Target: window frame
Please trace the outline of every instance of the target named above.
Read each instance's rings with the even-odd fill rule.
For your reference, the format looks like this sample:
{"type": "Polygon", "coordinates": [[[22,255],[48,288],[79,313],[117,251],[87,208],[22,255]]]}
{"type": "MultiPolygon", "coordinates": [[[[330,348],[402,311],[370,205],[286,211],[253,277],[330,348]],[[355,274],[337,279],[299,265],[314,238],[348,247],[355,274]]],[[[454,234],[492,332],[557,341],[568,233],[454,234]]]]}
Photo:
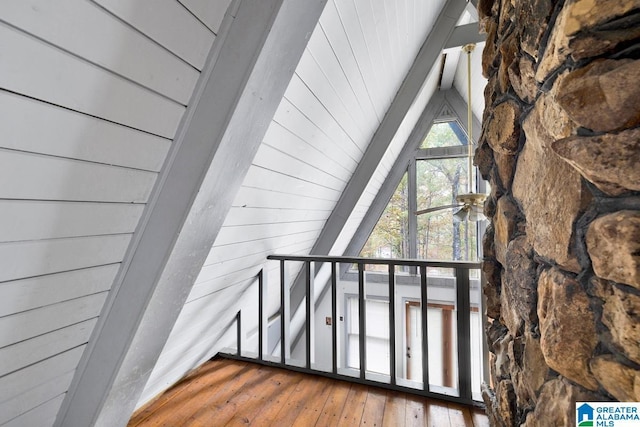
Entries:
{"type": "MultiPolygon", "coordinates": [[[[427,160],[466,158],[468,155],[468,149],[467,140],[460,140],[461,144],[453,146],[425,148],[420,148],[421,143],[410,158],[408,166],[405,172],[407,175],[407,191],[408,195],[407,206],[408,248],[408,254],[407,258],[414,259],[418,259],[418,216],[414,213],[418,210],[417,193],[417,161],[427,160]]],[[[476,227],[476,245],[475,252],[477,255],[477,259],[482,259],[482,252],[481,237],[485,232],[487,225],[484,221],[479,221],[475,223],[476,227]]],[[[474,166],[476,178],[474,182],[475,185],[474,192],[485,193],[487,188],[487,183],[482,177],[478,170],[478,168],[474,166]]],[[[434,125],[444,123],[455,122],[466,135],[466,129],[457,118],[448,118],[433,121],[432,125],[422,141],[426,139],[434,125]]]]}

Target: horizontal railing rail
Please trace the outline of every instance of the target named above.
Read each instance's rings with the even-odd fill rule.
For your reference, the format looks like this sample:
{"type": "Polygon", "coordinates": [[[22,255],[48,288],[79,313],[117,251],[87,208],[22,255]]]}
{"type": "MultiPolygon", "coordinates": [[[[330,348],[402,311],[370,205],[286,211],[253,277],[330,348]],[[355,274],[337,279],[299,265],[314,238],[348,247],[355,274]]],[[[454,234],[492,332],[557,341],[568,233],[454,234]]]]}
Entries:
{"type": "MultiPolygon", "coordinates": [[[[250,360],[265,364],[327,376],[333,378],[383,387],[461,403],[480,405],[472,396],[471,335],[471,321],[470,270],[481,270],[480,262],[456,261],[428,261],[422,260],[324,256],[270,255],[266,259],[279,262],[279,276],[280,306],[277,313],[280,320],[279,357],[275,359],[272,353],[265,356],[265,309],[266,281],[264,268],[258,275],[258,320],[257,330],[258,350],[255,357],[250,357],[243,353],[241,330],[242,326],[241,311],[236,315],[237,333],[237,352],[222,353],[226,356],[250,360]],[[445,387],[430,387],[429,370],[429,337],[427,268],[452,269],[455,273],[455,302],[456,311],[457,373],[457,394],[442,391],[445,387]],[[407,385],[407,378],[399,379],[396,354],[398,349],[396,299],[398,266],[411,267],[419,279],[419,291],[421,320],[422,382],[421,389],[407,385]],[[389,375],[367,371],[367,285],[364,267],[369,265],[385,265],[388,281],[386,290],[389,306],[388,317],[389,339],[389,375]],[[339,265],[351,264],[357,272],[358,315],[358,363],[357,376],[348,375],[340,366],[338,355],[339,334],[338,327],[338,305],[345,301],[338,301],[339,265]],[[315,268],[330,265],[329,279],[325,282],[330,292],[331,312],[331,362],[328,370],[316,369],[313,363],[314,353],[315,280],[317,276],[315,268]],[[303,366],[291,363],[291,339],[290,330],[293,311],[290,305],[290,290],[287,283],[286,266],[288,262],[302,263],[305,280],[305,301],[304,342],[305,358],[303,366]]],[[[481,307],[474,307],[474,311],[484,312],[481,307]]],[[[476,303],[482,306],[481,296],[476,303]]]]}
{"type": "Polygon", "coordinates": [[[399,265],[413,267],[418,267],[423,266],[427,267],[450,268],[459,268],[476,269],[481,268],[482,264],[480,262],[468,261],[432,260],[404,259],[398,258],[372,258],[358,257],[336,256],[315,256],[285,255],[270,255],[266,258],[270,260],[325,263],[353,264],[374,265],[399,265]]]}

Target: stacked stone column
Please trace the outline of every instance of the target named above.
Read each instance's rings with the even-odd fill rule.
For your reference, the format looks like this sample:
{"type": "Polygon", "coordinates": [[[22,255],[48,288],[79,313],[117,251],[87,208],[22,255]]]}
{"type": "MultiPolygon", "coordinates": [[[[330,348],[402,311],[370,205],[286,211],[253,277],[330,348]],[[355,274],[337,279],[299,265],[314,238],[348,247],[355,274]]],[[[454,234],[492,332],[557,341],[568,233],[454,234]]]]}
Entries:
{"type": "Polygon", "coordinates": [[[488,330],[492,384],[485,386],[483,394],[492,426],[567,426],[575,424],[575,401],[640,400],[640,0],[479,0],[480,27],[488,35],[483,55],[483,72],[487,78],[482,136],[474,158],[484,178],[491,182],[491,193],[485,205],[485,213],[491,220],[484,241],[488,330]]]}

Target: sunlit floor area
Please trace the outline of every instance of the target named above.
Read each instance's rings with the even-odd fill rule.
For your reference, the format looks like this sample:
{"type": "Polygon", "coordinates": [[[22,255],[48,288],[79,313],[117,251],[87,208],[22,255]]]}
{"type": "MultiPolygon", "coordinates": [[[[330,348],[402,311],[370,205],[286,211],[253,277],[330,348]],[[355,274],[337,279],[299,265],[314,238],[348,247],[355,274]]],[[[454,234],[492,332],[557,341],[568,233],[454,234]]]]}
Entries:
{"type": "Polygon", "coordinates": [[[203,365],[148,405],[137,411],[130,420],[128,426],[200,426],[204,427],[253,425],[258,426],[390,426],[469,427],[489,427],[488,419],[481,410],[451,403],[428,399],[408,394],[255,364],[221,358],[217,358],[203,365]]]}

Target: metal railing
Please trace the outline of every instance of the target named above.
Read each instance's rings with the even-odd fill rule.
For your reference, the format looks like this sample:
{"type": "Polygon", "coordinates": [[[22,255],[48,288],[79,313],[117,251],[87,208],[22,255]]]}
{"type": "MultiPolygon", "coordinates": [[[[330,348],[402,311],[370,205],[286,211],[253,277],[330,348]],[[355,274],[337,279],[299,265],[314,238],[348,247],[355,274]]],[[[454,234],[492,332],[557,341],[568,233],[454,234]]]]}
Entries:
{"type": "MultiPolygon", "coordinates": [[[[471,326],[471,289],[470,270],[480,270],[481,264],[476,262],[407,260],[403,259],[377,259],[353,257],[272,255],[267,259],[279,262],[279,279],[280,306],[269,323],[265,317],[266,276],[264,270],[259,273],[257,283],[258,292],[257,353],[248,354],[242,345],[242,312],[237,313],[235,321],[237,328],[237,351],[220,352],[225,356],[317,374],[337,379],[378,386],[461,403],[479,405],[477,396],[472,395],[471,326]],[[428,312],[429,302],[427,272],[428,268],[451,269],[455,272],[451,282],[450,290],[455,299],[453,303],[456,309],[457,375],[458,379],[457,386],[448,389],[430,384],[429,371],[429,329],[428,312]],[[421,321],[422,381],[417,383],[398,377],[397,361],[398,345],[396,332],[399,328],[396,310],[398,278],[406,282],[408,277],[414,281],[414,286],[419,286],[421,321]],[[389,303],[388,316],[389,340],[389,375],[367,371],[367,282],[365,275],[367,265],[387,266],[381,276],[388,276],[386,294],[389,303]],[[358,369],[348,367],[339,357],[338,305],[345,302],[339,300],[339,282],[345,284],[345,273],[340,274],[339,265],[352,265],[357,272],[358,315],[358,369]],[[320,275],[315,272],[316,266],[330,266],[327,279],[322,285],[319,299],[327,297],[326,292],[330,292],[331,314],[331,366],[321,369],[314,365],[314,319],[318,293],[315,292],[314,283],[320,275]],[[306,291],[304,301],[304,328],[297,332],[298,337],[304,335],[304,362],[292,363],[291,352],[291,322],[293,313],[290,306],[290,289],[287,282],[286,263],[302,263],[306,291]],[[279,340],[274,351],[265,351],[267,324],[279,329],[279,340]],[[398,266],[408,269],[407,273],[399,273],[398,266]]],[[[475,281],[476,303],[473,311],[483,313],[480,288],[481,276],[475,281]]],[[[480,363],[483,378],[487,376],[486,361],[484,356],[480,363]]],[[[486,355],[486,346],[479,352],[486,355]]],[[[297,345],[303,345],[300,339],[297,345]]]]}

